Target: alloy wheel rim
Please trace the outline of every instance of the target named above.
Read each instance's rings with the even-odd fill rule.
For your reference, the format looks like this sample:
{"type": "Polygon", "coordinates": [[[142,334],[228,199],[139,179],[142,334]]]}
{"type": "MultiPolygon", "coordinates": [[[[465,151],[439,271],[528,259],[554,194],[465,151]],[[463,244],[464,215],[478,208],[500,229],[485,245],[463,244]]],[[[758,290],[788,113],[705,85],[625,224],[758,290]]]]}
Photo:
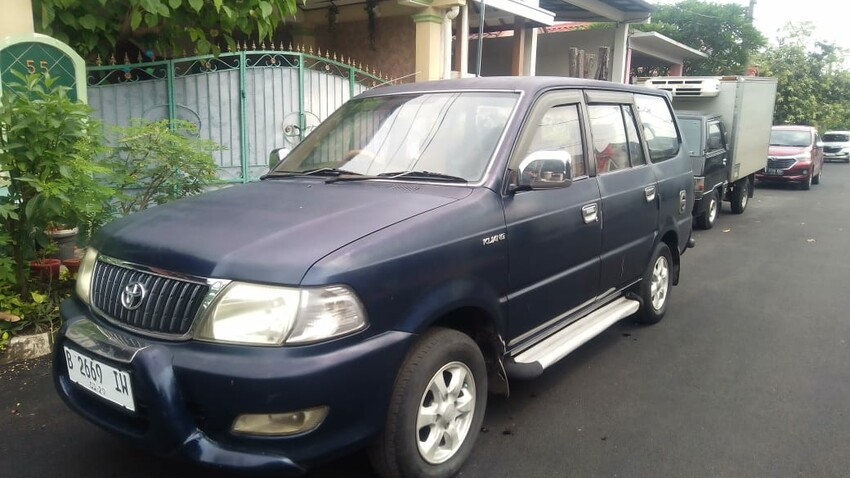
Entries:
{"type": "Polygon", "coordinates": [[[650,284],[651,285],[650,296],[651,302],[654,310],[658,311],[662,309],[666,301],[669,282],[669,267],[668,262],[665,256],[659,256],[654,264],[650,284]]]}
{"type": "Polygon", "coordinates": [[[476,397],[475,381],[471,371],[465,364],[456,361],[445,365],[431,378],[419,403],[415,429],[417,446],[420,456],[430,464],[441,464],[454,457],[469,434],[475,409],[476,397]]]}

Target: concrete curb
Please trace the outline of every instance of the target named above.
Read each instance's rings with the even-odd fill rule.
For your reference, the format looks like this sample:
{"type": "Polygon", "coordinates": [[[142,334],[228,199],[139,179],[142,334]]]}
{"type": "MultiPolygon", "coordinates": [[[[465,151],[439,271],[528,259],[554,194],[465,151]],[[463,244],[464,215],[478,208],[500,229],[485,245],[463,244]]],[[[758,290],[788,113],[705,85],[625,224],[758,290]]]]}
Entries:
{"type": "Polygon", "coordinates": [[[18,336],[12,337],[10,341],[7,345],[6,350],[0,353],[0,365],[5,365],[40,357],[49,354],[53,347],[53,341],[52,334],[48,332],[38,334],[18,336]]]}

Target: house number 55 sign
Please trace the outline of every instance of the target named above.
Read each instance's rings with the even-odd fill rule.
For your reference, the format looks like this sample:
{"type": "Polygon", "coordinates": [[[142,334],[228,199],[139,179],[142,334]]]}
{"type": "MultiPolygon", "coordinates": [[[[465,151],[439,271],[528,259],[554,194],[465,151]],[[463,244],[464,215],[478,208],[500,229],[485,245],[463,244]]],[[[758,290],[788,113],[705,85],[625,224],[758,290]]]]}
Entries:
{"type": "Polygon", "coordinates": [[[49,36],[38,34],[19,36],[0,39],[0,94],[11,84],[21,82],[12,72],[18,72],[22,74],[48,74],[57,79],[57,84],[70,88],[69,97],[73,100],[87,101],[85,75],[85,67],[83,59],[67,45],[49,36]]]}

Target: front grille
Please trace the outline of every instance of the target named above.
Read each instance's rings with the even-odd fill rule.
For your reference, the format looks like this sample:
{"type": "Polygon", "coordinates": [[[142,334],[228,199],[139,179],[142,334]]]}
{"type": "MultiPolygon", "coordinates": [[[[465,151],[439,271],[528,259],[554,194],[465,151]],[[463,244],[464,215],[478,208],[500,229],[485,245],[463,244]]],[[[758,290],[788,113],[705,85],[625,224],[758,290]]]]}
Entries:
{"type": "Polygon", "coordinates": [[[768,158],[768,168],[773,169],[785,169],[789,168],[794,165],[796,161],[793,159],[782,159],[768,158]]]}
{"type": "Polygon", "coordinates": [[[207,285],[188,281],[164,277],[139,270],[104,262],[98,261],[95,268],[92,286],[92,304],[110,319],[120,324],[144,331],[177,336],[181,336],[188,333],[206,295],[209,289],[207,285]],[[127,285],[140,283],[146,292],[138,308],[131,310],[122,305],[121,297],[127,285]]]}
{"type": "Polygon", "coordinates": [[[827,153],[837,153],[841,151],[841,148],[839,147],[824,146],[824,152],[827,153]]]}

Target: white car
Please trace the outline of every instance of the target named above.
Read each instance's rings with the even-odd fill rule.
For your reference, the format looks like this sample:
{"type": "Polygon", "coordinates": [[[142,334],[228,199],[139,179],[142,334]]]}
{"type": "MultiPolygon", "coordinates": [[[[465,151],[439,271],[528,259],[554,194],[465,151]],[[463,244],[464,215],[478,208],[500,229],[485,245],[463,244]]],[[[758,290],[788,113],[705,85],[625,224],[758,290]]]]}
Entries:
{"type": "Polygon", "coordinates": [[[822,138],[824,146],[824,161],[843,161],[850,164],[850,131],[829,131],[824,134],[822,138]]]}

